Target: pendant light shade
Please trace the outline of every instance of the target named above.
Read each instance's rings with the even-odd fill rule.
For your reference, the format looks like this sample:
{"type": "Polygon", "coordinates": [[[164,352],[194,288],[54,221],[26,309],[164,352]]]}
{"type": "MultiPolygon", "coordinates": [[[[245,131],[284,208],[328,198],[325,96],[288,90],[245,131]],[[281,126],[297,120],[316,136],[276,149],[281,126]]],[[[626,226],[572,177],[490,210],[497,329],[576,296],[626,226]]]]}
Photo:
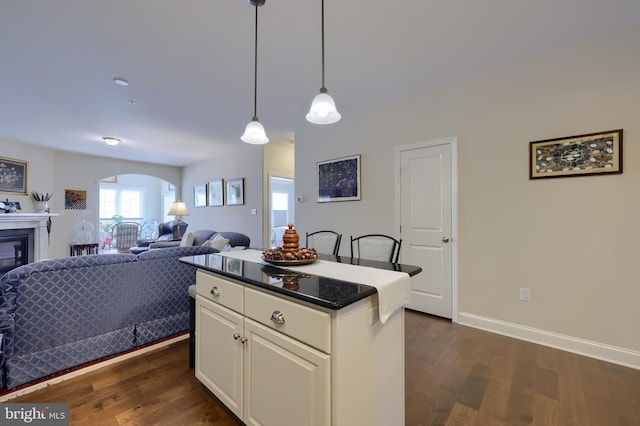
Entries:
{"type": "Polygon", "coordinates": [[[246,126],[244,134],[240,137],[242,141],[250,144],[265,144],[269,142],[269,140],[266,135],[264,128],[255,116],[254,119],[246,126]]]}
{"type": "Polygon", "coordinates": [[[241,135],[241,140],[246,143],[255,144],[265,144],[269,142],[264,129],[257,116],[257,53],[258,31],[258,7],[265,4],[265,0],[249,0],[249,3],[255,7],[255,31],[254,54],[254,108],[252,121],[248,123],[242,136],[241,135]]]}
{"type": "Polygon", "coordinates": [[[306,119],[310,122],[316,124],[329,124],[334,123],[340,120],[341,116],[337,110],[333,98],[327,93],[321,89],[321,93],[314,98],[309,112],[306,116],[306,119]]]}
{"type": "Polygon", "coordinates": [[[321,0],[321,28],[322,50],[322,86],[318,95],[313,99],[309,113],[306,115],[306,119],[310,122],[316,124],[331,124],[340,120],[341,116],[338,112],[333,99],[327,92],[325,85],[325,63],[324,32],[324,0],[321,0]]]}

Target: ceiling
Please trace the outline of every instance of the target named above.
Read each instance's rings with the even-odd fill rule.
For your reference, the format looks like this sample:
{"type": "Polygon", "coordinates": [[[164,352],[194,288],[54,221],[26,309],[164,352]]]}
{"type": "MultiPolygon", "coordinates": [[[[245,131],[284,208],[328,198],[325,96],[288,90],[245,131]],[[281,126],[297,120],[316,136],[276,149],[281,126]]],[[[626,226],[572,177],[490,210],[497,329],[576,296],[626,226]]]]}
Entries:
{"type": "MultiPolygon", "coordinates": [[[[254,8],[242,0],[0,0],[0,137],[68,151],[179,166],[189,165],[243,144],[239,138],[253,114],[253,66],[254,8]],[[122,138],[122,144],[110,149],[100,140],[104,135],[122,138]],[[124,88],[113,83],[114,76],[127,79],[130,84],[124,88]]],[[[636,0],[474,0],[398,0],[381,2],[358,0],[325,0],[326,84],[345,122],[363,112],[450,83],[632,27],[640,24],[640,1],[636,0]]],[[[296,132],[309,124],[303,119],[321,84],[320,0],[268,0],[259,10],[258,77],[258,117],[272,140],[293,140],[296,132]]]]}

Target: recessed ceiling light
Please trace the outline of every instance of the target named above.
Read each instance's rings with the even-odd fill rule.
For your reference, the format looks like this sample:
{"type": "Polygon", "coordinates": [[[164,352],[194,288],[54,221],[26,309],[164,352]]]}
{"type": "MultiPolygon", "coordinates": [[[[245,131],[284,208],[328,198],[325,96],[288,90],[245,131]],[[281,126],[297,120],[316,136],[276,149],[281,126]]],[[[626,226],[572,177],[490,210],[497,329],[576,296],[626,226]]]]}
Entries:
{"type": "Polygon", "coordinates": [[[103,137],[103,141],[108,145],[110,146],[114,146],[118,145],[121,141],[120,139],[113,137],[103,137]]]}
{"type": "Polygon", "coordinates": [[[128,86],[129,84],[127,80],[123,78],[119,77],[114,77],[116,78],[113,78],[114,83],[121,86],[128,86]]]}

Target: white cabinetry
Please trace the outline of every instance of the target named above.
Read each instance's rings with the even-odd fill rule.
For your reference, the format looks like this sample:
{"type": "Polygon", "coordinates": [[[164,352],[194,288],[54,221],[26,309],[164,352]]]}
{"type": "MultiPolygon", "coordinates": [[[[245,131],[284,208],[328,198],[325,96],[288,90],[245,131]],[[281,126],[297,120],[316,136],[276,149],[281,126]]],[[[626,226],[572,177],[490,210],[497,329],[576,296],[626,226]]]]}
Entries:
{"type": "Polygon", "coordinates": [[[332,425],[336,426],[404,424],[404,363],[403,310],[399,310],[383,326],[377,319],[377,296],[371,296],[339,310],[327,309],[275,294],[199,269],[197,273],[196,328],[196,377],[247,425],[282,426],[332,425]]]}

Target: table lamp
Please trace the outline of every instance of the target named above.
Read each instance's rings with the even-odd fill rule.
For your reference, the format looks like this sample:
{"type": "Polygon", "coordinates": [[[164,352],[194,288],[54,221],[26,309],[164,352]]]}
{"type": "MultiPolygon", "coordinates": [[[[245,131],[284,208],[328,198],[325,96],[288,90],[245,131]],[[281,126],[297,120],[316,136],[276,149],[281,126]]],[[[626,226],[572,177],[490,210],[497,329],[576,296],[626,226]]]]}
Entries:
{"type": "Polygon", "coordinates": [[[168,215],[172,215],[176,216],[178,224],[178,237],[182,237],[180,230],[180,225],[181,217],[190,215],[187,209],[186,203],[182,201],[177,201],[172,203],[171,209],[169,210],[168,215]]]}

